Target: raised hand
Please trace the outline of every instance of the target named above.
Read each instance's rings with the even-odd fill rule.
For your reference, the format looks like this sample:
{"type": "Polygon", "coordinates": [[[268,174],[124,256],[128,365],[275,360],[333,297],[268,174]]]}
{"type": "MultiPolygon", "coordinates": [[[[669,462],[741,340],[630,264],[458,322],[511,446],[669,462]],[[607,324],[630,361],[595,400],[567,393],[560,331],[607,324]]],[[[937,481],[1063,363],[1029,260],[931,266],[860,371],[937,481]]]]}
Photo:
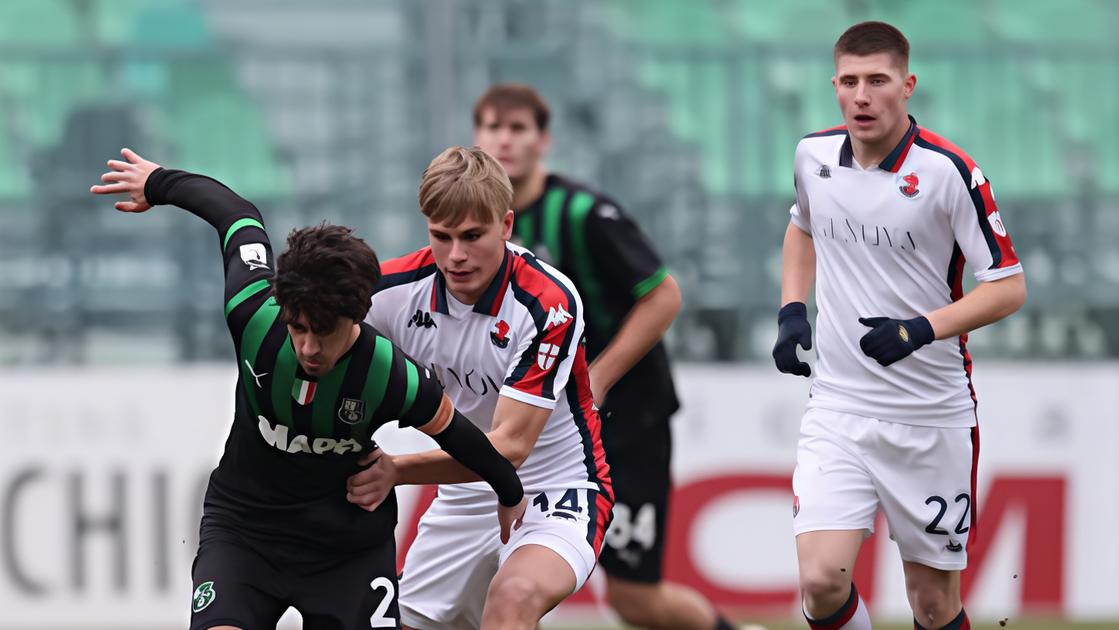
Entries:
{"type": "Polygon", "coordinates": [[[100,179],[104,184],[91,186],[90,192],[97,195],[118,194],[127,194],[130,201],[118,201],[113,205],[118,211],[138,213],[146,211],[152,207],[144,195],[145,185],[150,174],[161,166],[143,158],[128,148],[122,148],[121,155],[128,161],[108,160],[107,165],[111,170],[103,174],[100,179]]]}

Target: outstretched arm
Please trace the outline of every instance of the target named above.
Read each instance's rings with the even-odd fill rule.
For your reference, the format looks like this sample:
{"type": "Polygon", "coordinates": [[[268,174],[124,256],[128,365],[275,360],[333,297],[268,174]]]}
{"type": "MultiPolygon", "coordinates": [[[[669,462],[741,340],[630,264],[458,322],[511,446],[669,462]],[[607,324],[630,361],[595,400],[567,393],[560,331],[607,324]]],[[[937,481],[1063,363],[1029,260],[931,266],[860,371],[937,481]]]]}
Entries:
{"type": "Polygon", "coordinates": [[[225,311],[236,341],[240,339],[239,332],[266,295],[267,281],[272,275],[271,247],[259,212],[255,206],[212,178],[182,171],[168,170],[126,148],[120,151],[125,160],[108,160],[110,170],[101,176],[103,184],[92,186],[90,192],[97,195],[126,194],[129,200],[115,202],[115,208],[121,212],[139,213],[161,204],[173,204],[204,219],[217,230],[222,248],[225,272],[225,311]]]}

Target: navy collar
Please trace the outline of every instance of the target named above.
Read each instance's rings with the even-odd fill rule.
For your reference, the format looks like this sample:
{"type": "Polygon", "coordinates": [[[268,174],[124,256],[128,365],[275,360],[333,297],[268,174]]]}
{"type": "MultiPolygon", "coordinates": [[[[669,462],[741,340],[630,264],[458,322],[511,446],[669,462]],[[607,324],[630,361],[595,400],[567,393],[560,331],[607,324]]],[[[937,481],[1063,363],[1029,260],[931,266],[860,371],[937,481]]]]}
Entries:
{"type": "MultiPolygon", "coordinates": [[[[912,145],[918,134],[919,127],[914,117],[909,115],[910,126],[905,135],[889,154],[878,164],[878,168],[885,171],[896,173],[904,162],[912,145]]],[[[850,133],[848,133],[840,149],[839,166],[852,168],[854,163],[850,133]]]]}
{"type": "MultiPolygon", "coordinates": [[[[473,312],[492,316],[496,316],[501,307],[513,266],[513,254],[507,246],[502,263],[494,277],[482,295],[472,308],[473,312]]],[[[443,314],[449,314],[446,279],[440,270],[436,270],[431,300],[431,310],[443,314]]]]}

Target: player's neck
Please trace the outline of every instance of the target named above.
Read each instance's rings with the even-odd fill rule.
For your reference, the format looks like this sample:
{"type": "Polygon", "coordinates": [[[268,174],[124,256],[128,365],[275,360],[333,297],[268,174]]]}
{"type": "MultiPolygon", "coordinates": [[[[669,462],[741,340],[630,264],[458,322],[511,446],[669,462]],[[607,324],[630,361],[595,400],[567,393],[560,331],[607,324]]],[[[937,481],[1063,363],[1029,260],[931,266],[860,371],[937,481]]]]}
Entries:
{"type": "Polygon", "coordinates": [[[543,165],[538,163],[525,177],[511,182],[514,189],[513,204],[514,210],[522,210],[533,204],[544,192],[548,174],[543,165]]]}
{"type": "Polygon", "coordinates": [[[893,150],[897,146],[908,131],[911,124],[909,118],[904,116],[896,129],[880,141],[872,144],[864,143],[858,140],[852,135],[850,137],[853,157],[864,170],[880,164],[893,150]]]}

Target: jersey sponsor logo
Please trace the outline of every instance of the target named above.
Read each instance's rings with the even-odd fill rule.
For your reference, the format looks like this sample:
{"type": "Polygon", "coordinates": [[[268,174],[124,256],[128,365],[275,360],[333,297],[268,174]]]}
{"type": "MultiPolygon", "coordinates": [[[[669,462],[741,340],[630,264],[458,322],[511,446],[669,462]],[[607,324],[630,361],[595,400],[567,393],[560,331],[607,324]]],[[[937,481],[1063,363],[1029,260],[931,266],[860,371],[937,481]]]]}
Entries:
{"type": "Polygon", "coordinates": [[[831,177],[831,171],[828,165],[821,165],[815,172],[817,176],[823,179],[827,179],[831,177]]]}
{"type": "Polygon", "coordinates": [[[597,208],[597,213],[601,218],[609,220],[617,220],[621,218],[620,213],[616,206],[609,204],[602,204],[597,208]]]}
{"type": "Polygon", "coordinates": [[[437,328],[438,326],[432,318],[430,312],[426,312],[418,308],[415,313],[410,319],[406,327],[410,329],[413,325],[418,328],[437,328]]]}
{"type": "Polygon", "coordinates": [[[310,438],[300,433],[289,439],[289,430],[287,426],[278,424],[274,426],[263,416],[258,416],[258,426],[261,434],[267,444],[281,451],[294,454],[300,452],[318,455],[329,454],[341,455],[350,452],[360,452],[363,448],[357,440],[350,438],[339,440],[333,438],[321,437],[310,438]]]}
{"type": "Polygon", "coordinates": [[[261,243],[252,243],[241,245],[239,250],[241,259],[246,265],[250,271],[261,269],[269,269],[267,262],[267,256],[265,246],[261,243]]]}
{"type": "Polygon", "coordinates": [[[919,178],[914,171],[904,175],[899,174],[896,180],[899,192],[905,197],[911,199],[917,198],[921,192],[918,187],[919,185],[919,178]]]}
{"type": "Polygon", "coordinates": [[[317,382],[307,381],[297,377],[293,379],[292,391],[292,395],[296,402],[301,405],[307,405],[312,402],[317,386],[317,382]]]}
{"type": "Polygon", "coordinates": [[[267,375],[270,373],[261,373],[259,374],[255,373],[251,365],[247,359],[244,362],[250,374],[254,379],[257,388],[262,388],[259,378],[267,375]]]}
{"type": "Polygon", "coordinates": [[[498,394],[500,386],[497,380],[478,369],[454,368],[445,368],[432,363],[431,370],[434,374],[437,381],[443,389],[449,389],[452,384],[457,384],[461,392],[469,392],[479,397],[483,397],[490,394],[498,394]]]}
{"type": "Polygon", "coordinates": [[[1007,231],[1001,219],[1000,212],[996,210],[996,211],[990,214],[987,218],[993,230],[999,237],[1007,237],[1007,231]]]}
{"type": "Polygon", "coordinates": [[[848,217],[834,217],[818,213],[812,220],[812,235],[824,239],[831,239],[845,243],[910,251],[916,251],[917,247],[913,233],[900,227],[861,223],[848,217]]]}
{"type": "Polygon", "coordinates": [[[208,607],[216,598],[217,592],[213,587],[213,581],[207,581],[200,584],[195,590],[192,597],[192,611],[197,614],[208,607]]]}
{"type": "Polygon", "coordinates": [[[561,305],[550,307],[549,310],[545,325],[545,331],[553,327],[560,326],[564,324],[573,317],[572,315],[565,310],[562,304],[561,305]]]}
{"type": "Polygon", "coordinates": [[[509,342],[508,334],[510,327],[508,323],[503,320],[499,320],[494,326],[490,333],[490,338],[492,343],[499,348],[503,349],[507,347],[509,342]]]}
{"type": "Polygon", "coordinates": [[[546,371],[550,369],[558,355],[559,351],[559,345],[545,343],[541,343],[538,351],[537,362],[539,368],[546,371]]]}
{"type": "Polygon", "coordinates": [[[362,420],[364,416],[365,403],[361,399],[343,398],[342,403],[338,411],[338,416],[341,421],[348,424],[356,424],[362,420]]]}

